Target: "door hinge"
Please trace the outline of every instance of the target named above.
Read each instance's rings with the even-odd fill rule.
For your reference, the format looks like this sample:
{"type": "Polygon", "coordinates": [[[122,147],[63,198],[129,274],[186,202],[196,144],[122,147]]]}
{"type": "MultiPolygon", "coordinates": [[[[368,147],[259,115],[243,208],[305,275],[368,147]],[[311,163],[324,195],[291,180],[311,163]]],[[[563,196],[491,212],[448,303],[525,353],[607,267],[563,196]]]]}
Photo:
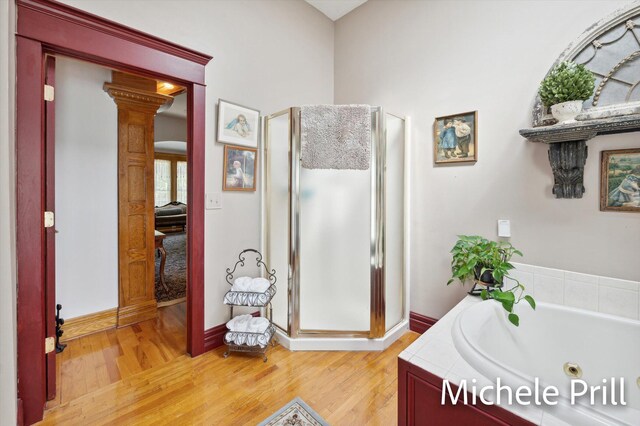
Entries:
{"type": "Polygon", "coordinates": [[[53,337],[49,337],[45,338],[45,354],[47,354],[53,352],[55,349],[55,338],[53,337]]]}
{"type": "Polygon", "coordinates": [[[55,224],[55,219],[54,212],[49,211],[45,211],[44,214],[44,227],[47,228],[53,227],[55,224]]]}
{"type": "Polygon", "coordinates": [[[44,85],[44,100],[47,101],[54,101],[55,93],[54,87],[50,85],[44,85]]]}

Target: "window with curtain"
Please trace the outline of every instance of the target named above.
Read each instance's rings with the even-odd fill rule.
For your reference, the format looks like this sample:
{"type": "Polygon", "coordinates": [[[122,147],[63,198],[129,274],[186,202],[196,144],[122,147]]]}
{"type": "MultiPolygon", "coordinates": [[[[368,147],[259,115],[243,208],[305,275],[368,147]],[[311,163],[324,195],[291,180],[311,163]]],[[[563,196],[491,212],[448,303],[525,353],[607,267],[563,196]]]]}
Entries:
{"type": "Polygon", "coordinates": [[[155,177],[155,206],[162,206],[172,201],[171,198],[171,185],[172,181],[171,170],[171,160],[155,159],[154,163],[155,177]]]}
{"type": "Polygon", "coordinates": [[[176,172],[176,201],[181,202],[187,204],[187,161],[177,161],[176,172]]]}

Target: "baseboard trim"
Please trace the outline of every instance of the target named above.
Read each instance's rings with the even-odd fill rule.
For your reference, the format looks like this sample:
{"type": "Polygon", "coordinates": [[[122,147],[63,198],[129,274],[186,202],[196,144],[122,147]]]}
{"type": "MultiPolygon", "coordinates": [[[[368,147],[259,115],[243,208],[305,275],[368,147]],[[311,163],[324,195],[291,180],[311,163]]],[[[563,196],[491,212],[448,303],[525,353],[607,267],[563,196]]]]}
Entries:
{"type": "MultiPolygon", "coordinates": [[[[223,345],[224,343],[224,336],[227,331],[226,323],[224,323],[205,330],[204,343],[204,351],[206,352],[214,349],[223,345]]],[[[260,316],[260,311],[257,311],[250,314],[255,317],[260,316]]]]}
{"type": "Polygon", "coordinates": [[[119,328],[134,324],[143,321],[156,318],[157,316],[157,301],[154,299],[127,306],[118,308],[118,312],[117,325],[119,328]]]}
{"type": "Polygon", "coordinates": [[[118,314],[118,309],[116,308],[98,312],[66,320],[62,328],[64,332],[60,340],[64,342],[77,338],[116,327],[118,314]]]}
{"type": "Polygon", "coordinates": [[[437,322],[437,319],[436,319],[413,312],[410,312],[409,319],[409,326],[410,330],[421,334],[425,332],[437,322]]]}

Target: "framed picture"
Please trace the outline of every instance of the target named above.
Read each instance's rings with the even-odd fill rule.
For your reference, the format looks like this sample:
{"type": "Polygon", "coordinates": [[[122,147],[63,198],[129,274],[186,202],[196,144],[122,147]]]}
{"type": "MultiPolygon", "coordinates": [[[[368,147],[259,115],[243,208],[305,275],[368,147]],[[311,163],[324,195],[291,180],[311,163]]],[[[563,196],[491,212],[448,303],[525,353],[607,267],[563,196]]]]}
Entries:
{"type": "Polygon", "coordinates": [[[622,150],[616,150],[602,151],[601,156],[601,176],[600,211],[623,211],[640,213],[640,149],[624,149],[622,150]]]}
{"type": "Polygon", "coordinates": [[[220,99],[218,105],[217,138],[219,142],[232,144],[242,146],[257,148],[259,131],[259,123],[260,111],[233,103],[220,99]]]}
{"type": "Polygon", "coordinates": [[[450,115],[436,118],[434,125],[434,162],[438,164],[472,162],[476,162],[478,157],[477,132],[477,111],[473,111],[450,115]]]}
{"type": "Polygon", "coordinates": [[[257,148],[248,148],[239,146],[225,145],[224,154],[224,160],[223,191],[256,191],[257,162],[257,148]]]}

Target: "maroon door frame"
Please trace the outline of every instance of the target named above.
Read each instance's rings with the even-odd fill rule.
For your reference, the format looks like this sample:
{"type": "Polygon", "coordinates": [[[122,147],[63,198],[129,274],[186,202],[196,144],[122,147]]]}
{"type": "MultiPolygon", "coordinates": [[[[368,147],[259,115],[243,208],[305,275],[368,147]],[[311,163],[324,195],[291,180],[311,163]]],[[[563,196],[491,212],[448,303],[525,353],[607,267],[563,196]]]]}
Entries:
{"type": "Polygon", "coordinates": [[[159,78],[188,87],[188,124],[187,157],[188,162],[187,261],[187,351],[194,357],[204,352],[204,166],[205,142],[205,92],[204,79],[205,67],[211,57],[71,7],[50,0],[16,0],[17,10],[17,72],[16,91],[17,113],[16,140],[17,257],[18,399],[24,424],[32,424],[42,419],[46,396],[46,359],[44,355],[44,342],[46,334],[46,295],[45,286],[46,244],[43,214],[45,207],[45,160],[45,111],[43,97],[46,53],[61,54],[120,70],[154,78],[159,78]]]}
{"type": "MultiPolygon", "coordinates": [[[[45,229],[45,270],[45,324],[46,336],[56,336],[56,325],[55,266],[55,226],[45,229]]],[[[55,101],[47,101],[44,106],[45,116],[45,210],[55,212],[55,101]]],[[[56,390],[56,350],[46,355],[46,386],[47,400],[55,399],[56,390]]],[[[45,56],[45,84],[55,87],[55,56],[45,56]]]]}

